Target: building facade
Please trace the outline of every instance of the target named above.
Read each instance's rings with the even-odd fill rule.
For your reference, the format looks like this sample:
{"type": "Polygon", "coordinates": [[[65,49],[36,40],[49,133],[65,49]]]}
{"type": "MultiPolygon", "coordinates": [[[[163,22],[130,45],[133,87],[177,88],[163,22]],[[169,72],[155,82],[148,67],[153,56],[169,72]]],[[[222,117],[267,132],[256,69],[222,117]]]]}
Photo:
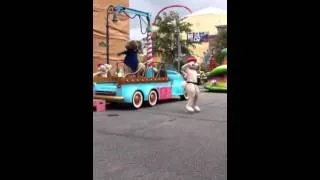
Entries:
{"type": "Polygon", "coordinates": [[[204,53],[208,51],[209,49],[209,54],[213,46],[212,43],[213,42],[218,32],[217,26],[223,25],[227,25],[227,12],[223,10],[216,8],[210,7],[195,12],[187,16],[186,17],[184,21],[192,24],[192,28],[191,26],[193,32],[204,32],[209,34],[208,39],[209,42],[203,42],[195,44],[196,46],[193,50],[194,54],[197,58],[199,63],[202,63],[204,58],[204,53]],[[210,46],[211,43],[211,48],[210,46]]]}
{"type": "MultiPolygon", "coordinates": [[[[115,6],[119,4],[129,8],[129,0],[93,0],[93,72],[96,72],[98,64],[105,64],[107,55],[106,50],[106,10],[110,4],[115,6]]],[[[118,22],[113,24],[112,19],[112,13],[109,16],[109,38],[110,64],[114,65],[118,62],[123,60],[123,56],[117,56],[118,52],[125,50],[125,46],[129,38],[129,18],[123,15],[118,16],[118,22]]]]}

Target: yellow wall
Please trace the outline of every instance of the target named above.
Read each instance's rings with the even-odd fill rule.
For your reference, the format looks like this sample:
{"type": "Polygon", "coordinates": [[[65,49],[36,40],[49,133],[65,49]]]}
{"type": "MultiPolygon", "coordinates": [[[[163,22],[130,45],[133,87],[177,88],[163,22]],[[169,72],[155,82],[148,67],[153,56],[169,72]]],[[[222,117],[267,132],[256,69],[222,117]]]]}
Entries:
{"type": "Polygon", "coordinates": [[[185,19],[185,21],[190,23],[194,26],[192,26],[192,30],[195,32],[209,32],[210,35],[216,35],[217,33],[217,28],[214,26],[222,25],[226,25],[227,23],[227,15],[220,15],[206,14],[208,15],[191,16],[185,19]]]}
{"type": "MultiPolygon", "coordinates": [[[[227,25],[227,14],[220,14],[216,15],[212,14],[208,14],[204,15],[192,16],[186,18],[184,21],[192,24],[192,32],[209,32],[209,35],[216,35],[218,31],[216,27],[214,26],[223,25],[227,25]]],[[[205,42],[200,44],[196,44],[196,48],[192,49],[199,62],[201,63],[203,59],[203,52],[206,52],[209,47],[209,42],[205,42]]],[[[185,35],[183,35],[183,39],[184,38],[188,37],[185,35]]]]}

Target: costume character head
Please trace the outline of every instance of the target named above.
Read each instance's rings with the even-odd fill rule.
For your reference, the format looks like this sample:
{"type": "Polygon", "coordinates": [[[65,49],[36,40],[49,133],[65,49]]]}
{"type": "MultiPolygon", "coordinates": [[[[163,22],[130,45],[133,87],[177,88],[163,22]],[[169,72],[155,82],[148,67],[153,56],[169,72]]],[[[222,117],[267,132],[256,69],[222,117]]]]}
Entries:
{"type": "Polygon", "coordinates": [[[137,71],[139,61],[138,58],[138,45],[136,41],[129,41],[126,46],[126,51],[124,52],[125,56],[126,54],[124,62],[131,70],[133,72],[137,71]]]}

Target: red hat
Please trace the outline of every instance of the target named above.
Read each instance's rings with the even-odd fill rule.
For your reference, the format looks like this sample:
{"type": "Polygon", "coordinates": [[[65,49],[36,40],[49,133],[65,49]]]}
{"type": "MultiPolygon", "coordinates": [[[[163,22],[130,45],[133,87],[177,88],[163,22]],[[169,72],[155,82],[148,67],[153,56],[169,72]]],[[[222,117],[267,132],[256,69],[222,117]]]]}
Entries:
{"type": "Polygon", "coordinates": [[[103,65],[104,64],[98,64],[97,67],[99,67],[103,65]]]}
{"type": "Polygon", "coordinates": [[[186,61],[187,61],[187,63],[191,62],[192,61],[196,63],[197,61],[197,59],[193,56],[189,56],[186,61]]]}

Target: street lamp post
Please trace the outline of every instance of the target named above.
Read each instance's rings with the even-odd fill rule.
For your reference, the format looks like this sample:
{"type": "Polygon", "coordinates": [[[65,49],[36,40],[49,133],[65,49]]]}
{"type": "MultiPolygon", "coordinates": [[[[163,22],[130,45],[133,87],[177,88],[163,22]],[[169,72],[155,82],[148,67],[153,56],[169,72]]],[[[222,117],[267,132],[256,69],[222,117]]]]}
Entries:
{"type": "MultiPolygon", "coordinates": [[[[106,22],[107,20],[106,25],[106,47],[107,45],[106,49],[107,59],[107,64],[109,64],[109,14],[110,14],[114,13],[115,9],[116,8],[112,5],[108,6],[108,7],[106,11],[106,22]]],[[[115,20],[114,18],[113,20],[115,20]]]]}
{"type": "Polygon", "coordinates": [[[180,36],[180,30],[179,26],[180,20],[179,22],[179,18],[177,15],[176,22],[176,27],[177,39],[178,57],[177,61],[178,59],[178,72],[180,72],[180,67],[181,55],[181,51],[180,36]]]}

